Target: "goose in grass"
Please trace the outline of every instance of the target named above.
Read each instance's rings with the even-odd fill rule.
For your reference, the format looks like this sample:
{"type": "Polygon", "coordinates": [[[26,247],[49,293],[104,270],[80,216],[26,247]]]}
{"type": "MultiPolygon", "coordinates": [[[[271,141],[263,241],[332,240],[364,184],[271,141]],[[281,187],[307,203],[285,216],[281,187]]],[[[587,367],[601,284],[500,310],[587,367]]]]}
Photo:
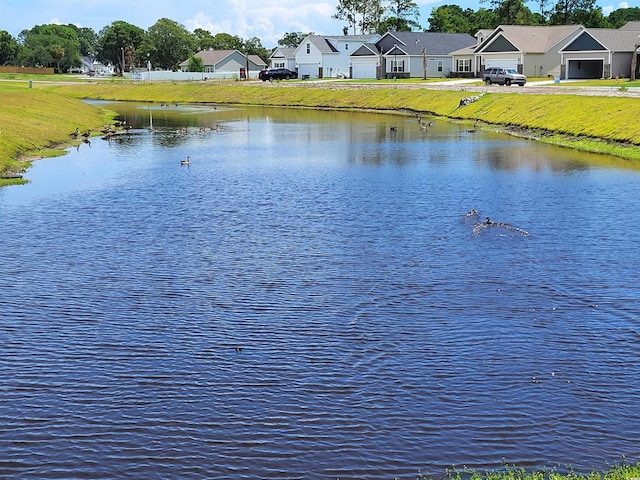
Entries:
{"type": "Polygon", "coordinates": [[[78,127],[76,127],[75,131],[69,134],[69,135],[71,138],[76,139],[80,133],[78,127]]]}
{"type": "Polygon", "coordinates": [[[184,159],[183,159],[180,161],[181,165],[190,165],[190,156],[188,156],[184,159]]]}

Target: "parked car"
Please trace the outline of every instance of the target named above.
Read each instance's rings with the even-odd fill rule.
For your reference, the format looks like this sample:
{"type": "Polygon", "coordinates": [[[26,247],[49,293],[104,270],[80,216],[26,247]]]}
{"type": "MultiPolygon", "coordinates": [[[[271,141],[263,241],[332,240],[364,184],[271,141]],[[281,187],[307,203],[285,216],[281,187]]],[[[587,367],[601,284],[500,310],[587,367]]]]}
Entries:
{"type": "Polygon", "coordinates": [[[517,84],[521,86],[525,85],[527,78],[525,75],[517,73],[515,69],[499,68],[490,68],[484,71],[483,78],[485,84],[489,85],[493,83],[509,86],[512,84],[517,84]]]}
{"type": "Polygon", "coordinates": [[[297,79],[297,73],[293,71],[289,70],[285,68],[273,68],[260,71],[258,77],[263,81],[270,81],[275,79],[282,80],[297,79]]]}

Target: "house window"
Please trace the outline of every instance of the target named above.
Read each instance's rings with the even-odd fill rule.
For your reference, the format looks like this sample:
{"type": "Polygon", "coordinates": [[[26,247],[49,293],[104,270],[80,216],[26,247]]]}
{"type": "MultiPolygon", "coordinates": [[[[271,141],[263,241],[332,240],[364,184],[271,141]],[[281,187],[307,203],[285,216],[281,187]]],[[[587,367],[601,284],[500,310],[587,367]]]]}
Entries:
{"type": "Polygon", "coordinates": [[[392,72],[395,73],[404,72],[404,60],[392,60],[391,63],[392,68],[392,72]]]}
{"type": "Polygon", "coordinates": [[[310,43],[307,43],[306,46],[306,53],[309,54],[310,54],[310,43]]]}
{"type": "Polygon", "coordinates": [[[460,72],[470,72],[471,70],[471,60],[469,59],[458,59],[457,62],[457,71],[460,72]]]}
{"type": "Polygon", "coordinates": [[[273,67],[274,68],[285,68],[285,63],[283,62],[274,62],[273,67]]]}
{"type": "Polygon", "coordinates": [[[437,63],[437,70],[438,72],[442,72],[443,70],[443,62],[442,60],[438,60],[437,63]]]}
{"type": "Polygon", "coordinates": [[[345,44],[345,50],[348,50],[349,48],[348,44],[345,44]]]}

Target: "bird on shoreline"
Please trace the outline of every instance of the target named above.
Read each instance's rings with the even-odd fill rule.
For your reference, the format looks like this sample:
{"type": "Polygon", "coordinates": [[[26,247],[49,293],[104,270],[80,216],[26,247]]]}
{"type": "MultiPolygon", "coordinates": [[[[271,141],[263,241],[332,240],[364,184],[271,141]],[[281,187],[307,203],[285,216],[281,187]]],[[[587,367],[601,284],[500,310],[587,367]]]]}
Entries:
{"type": "Polygon", "coordinates": [[[476,133],[478,129],[478,119],[476,119],[474,124],[473,128],[466,130],[469,133],[476,133]]]}

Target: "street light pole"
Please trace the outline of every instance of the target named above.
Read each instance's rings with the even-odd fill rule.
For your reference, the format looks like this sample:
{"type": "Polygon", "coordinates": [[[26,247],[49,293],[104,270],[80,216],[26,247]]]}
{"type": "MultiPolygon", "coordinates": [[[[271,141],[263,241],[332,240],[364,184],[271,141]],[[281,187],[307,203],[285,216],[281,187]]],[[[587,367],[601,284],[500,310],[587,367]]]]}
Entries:
{"type": "Polygon", "coordinates": [[[393,74],[394,81],[396,80],[397,76],[397,44],[394,44],[394,57],[393,70],[394,76],[393,74]]]}

